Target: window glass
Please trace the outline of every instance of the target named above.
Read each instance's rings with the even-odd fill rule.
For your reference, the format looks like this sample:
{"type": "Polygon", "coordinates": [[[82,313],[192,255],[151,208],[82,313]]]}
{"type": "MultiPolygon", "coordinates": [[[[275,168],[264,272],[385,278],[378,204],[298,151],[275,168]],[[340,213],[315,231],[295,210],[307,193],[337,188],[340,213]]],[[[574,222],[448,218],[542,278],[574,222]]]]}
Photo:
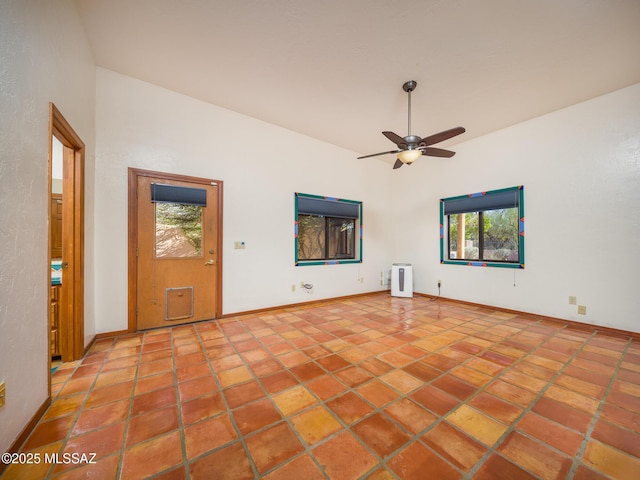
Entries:
{"type": "Polygon", "coordinates": [[[441,200],[441,263],[451,263],[486,266],[500,266],[516,268],[524,268],[524,227],[523,186],[453,197],[441,200]]]}
{"type": "Polygon", "coordinates": [[[307,194],[295,193],[295,223],[296,265],[311,265],[362,262],[362,229],[361,224],[362,206],[361,202],[307,194]]]}
{"type": "Polygon", "coordinates": [[[187,205],[162,202],[164,203],[155,203],[155,252],[156,258],[170,258],[201,257],[202,235],[202,206],[196,205],[187,205]]]}
{"type": "Polygon", "coordinates": [[[326,235],[325,228],[325,218],[323,217],[308,215],[299,215],[298,224],[298,258],[301,260],[314,260],[326,258],[324,254],[325,250],[326,235]]]}
{"type": "Polygon", "coordinates": [[[328,258],[333,258],[337,259],[344,258],[354,258],[355,254],[355,237],[354,233],[355,227],[355,219],[327,218],[328,226],[328,258]]]}

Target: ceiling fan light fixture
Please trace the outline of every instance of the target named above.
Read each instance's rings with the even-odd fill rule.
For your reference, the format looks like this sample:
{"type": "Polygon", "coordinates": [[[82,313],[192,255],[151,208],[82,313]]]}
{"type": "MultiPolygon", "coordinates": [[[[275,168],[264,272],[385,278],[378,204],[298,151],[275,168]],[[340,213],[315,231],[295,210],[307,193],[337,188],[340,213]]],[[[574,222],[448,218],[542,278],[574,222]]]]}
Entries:
{"type": "Polygon", "coordinates": [[[410,150],[405,150],[398,153],[397,158],[405,164],[410,164],[417,160],[422,154],[422,150],[412,149],[410,150]]]}

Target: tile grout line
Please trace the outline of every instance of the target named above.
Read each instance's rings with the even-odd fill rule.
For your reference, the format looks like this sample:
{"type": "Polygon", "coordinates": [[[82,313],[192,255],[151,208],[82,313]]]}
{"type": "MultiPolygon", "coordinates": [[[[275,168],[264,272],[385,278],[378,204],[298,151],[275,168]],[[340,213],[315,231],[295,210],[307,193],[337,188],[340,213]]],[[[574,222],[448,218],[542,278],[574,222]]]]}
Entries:
{"type": "MultiPolygon", "coordinates": [[[[81,414],[85,410],[84,408],[89,398],[90,393],[94,390],[96,384],[99,376],[103,369],[107,358],[107,354],[101,361],[100,367],[96,373],[91,385],[85,393],[86,395],[84,400],[78,407],[74,414],[75,418],[69,425],[67,433],[62,442],[61,446],[61,450],[63,453],[72,436],[73,430],[78,421],[81,414]]],[[[56,465],[52,465],[48,472],[47,479],[52,478],[56,465]]],[[[55,399],[58,399],[64,387],[63,386],[52,400],[49,409],[53,406],[55,399]]],[[[83,366],[83,359],[77,361],[78,363],[74,368],[74,373],[81,367],[83,366]]],[[[54,475],[56,476],[76,469],[72,467],[54,475]]],[[[65,386],[72,380],[73,374],[71,374],[65,383],[65,386]]],[[[114,339],[108,350],[110,351],[116,343],[114,339]]]]}
{"type": "MultiPolygon", "coordinates": [[[[464,479],[471,479],[482,467],[493,453],[500,455],[498,449],[509,435],[516,430],[517,425],[533,408],[555,381],[568,366],[568,365],[578,354],[585,347],[586,340],[564,364],[547,382],[545,386],[540,390],[536,396],[522,412],[508,425],[506,430],[466,474],[464,479]]],[[[528,352],[522,357],[510,366],[504,371],[509,371],[524,362],[527,357],[544,346],[544,344],[539,344],[534,350],[528,352]]],[[[486,390],[484,386],[466,400],[465,404],[474,398],[480,393],[486,390]]],[[[506,458],[506,460],[522,469],[528,473],[538,478],[539,476],[514,463],[511,459],[506,458]]],[[[544,342],[545,344],[564,330],[564,327],[556,332],[544,342]]],[[[519,331],[510,336],[510,338],[523,332],[519,331]]],[[[521,434],[531,439],[531,437],[523,432],[521,434]]],[[[540,443],[539,439],[533,438],[536,443],[540,443]]],[[[534,324],[540,324],[538,319],[534,324]]],[[[555,451],[555,448],[549,445],[555,451]]],[[[546,447],[548,445],[543,442],[546,447]]]]}
{"type": "MultiPolygon", "coordinates": [[[[211,361],[209,351],[204,345],[200,330],[197,328],[197,335],[202,346],[205,357],[211,371],[212,376],[225,407],[225,414],[227,414],[236,434],[238,443],[241,445],[247,458],[255,478],[259,478],[259,473],[257,468],[246,443],[246,435],[242,434],[232,413],[232,411],[224,394],[224,388],[211,361]]],[[[244,364],[244,359],[239,353],[234,342],[231,341],[227,333],[216,320],[212,320],[220,332],[228,345],[231,346],[238,356],[242,359],[244,364]]],[[[211,453],[219,451],[235,442],[232,441],[219,446],[212,450],[204,453],[192,459],[189,463],[191,465],[199,459],[204,458],[211,453]]],[[[246,331],[245,327],[237,320],[233,320],[234,323],[237,323],[246,331]]],[[[232,323],[228,321],[222,324],[232,323]]]]}
{"type": "MultiPolygon", "coordinates": [[[[530,412],[535,405],[549,388],[553,386],[553,382],[569,367],[571,362],[581,353],[591,340],[595,338],[599,331],[595,330],[583,340],[581,345],[567,361],[565,361],[564,366],[559,370],[556,373],[547,383],[547,384],[540,392],[532,402],[527,409],[510,424],[509,429],[498,441],[497,446],[504,441],[504,437],[508,435],[511,431],[515,431],[516,427],[519,422],[526,414],[530,412]]],[[[559,450],[543,441],[524,432],[518,432],[522,435],[537,443],[549,448],[553,451],[566,457],[570,457],[566,453],[559,450]]],[[[557,331],[550,339],[564,332],[566,326],[557,331]]],[[[604,402],[604,396],[603,399],[599,401],[598,410],[602,409],[604,402]]],[[[569,388],[560,386],[574,393],[581,395],[583,394],[569,388]]],[[[561,424],[558,424],[573,431],[576,431],[574,429],[561,424]]],[[[544,346],[539,344],[538,346],[532,353],[544,346]]],[[[579,433],[586,439],[587,437],[587,433],[579,433]]],[[[577,455],[572,461],[572,466],[576,461],[577,455]]],[[[473,468],[477,470],[480,462],[473,468]]],[[[548,419],[554,423],[559,423],[553,420],[548,419]]],[[[595,414],[593,415],[589,414],[593,419],[595,414]]],[[[573,465],[570,471],[573,471],[573,465]]],[[[539,319],[536,323],[540,323],[539,319]]],[[[576,407],[570,407],[574,409],[576,407]]]]}
{"type": "MultiPolygon", "coordinates": [[[[147,334],[146,332],[139,332],[140,344],[140,350],[137,356],[138,358],[135,373],[129,398],[129,403],[123,436],[121,449],[118,453],[120,456],[116,473],[116,478],[120,479],[124,473],[124,464],[126,449],[126,444],[131,421],[133,408],[135,397],[135,392],[138,381],[138,375],[140,370],[140,366],[144,350],[144,345],[146,344],[147,334]]],[[[114,348],[116,343],[115,341],[110,350],[114,348]]]]}
{"type": "MultiPolygon", "coordinates": [[[[567,477],[567,480],[572,480],[579,466],[584,465],[583,458],[596,425],[600,418],[601,413],[605,406],[608,397],[618,377],[619,371],[622,367],[623,360],[631,345],[631,339],[629,338],[626,342],[625,348],[621,353],[610,381],[605,391],[596,411],[592,416],[592,419],[585,433],[580,446],[573,460],[572,465],[567,477]]],[[[592,470],[596,471],[601,474],[605,475],[605,473],[589,467],[592,470]]],[[[598,333],[597,332],[594,332],[594,336],[598,333]]]]}

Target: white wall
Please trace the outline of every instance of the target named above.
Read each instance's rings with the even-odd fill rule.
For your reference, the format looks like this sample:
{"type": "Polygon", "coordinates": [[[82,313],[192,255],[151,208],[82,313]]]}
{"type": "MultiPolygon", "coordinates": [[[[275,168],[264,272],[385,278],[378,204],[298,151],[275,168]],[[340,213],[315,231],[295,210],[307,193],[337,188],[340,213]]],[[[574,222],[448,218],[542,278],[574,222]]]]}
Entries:
{"type": "Polygon", "coordinates": [[[127,172],[129,167],[210,178],[224,181],[223,246],[223,313],[228,314],[268,307],[380,290],[380,271],[389,266],[390,166],[382,162],[357,160],[355,153],[316,140],[98,67],[96,115],[96,234],[96,325],[98,333],[127,329],[127,172]],[[294,195],[295,191],[363,201],[365,243],[362,264],[294,267],[294,195]],[[299,287],[301,281],[315,285],[310,295],[299,287]],[[246,250],[234,250],[234,241],[246,241],[246,250]],[[293,284],[297,285],[296,292],[290,291],[293,284]]]}
{"type": "MultiPolygon", "coordinates": [[[[47,254],[48,240],[47,214],[48,196],[49,101],[54,102],[85,143],[87,150],[87,211],[92,212],[94,129],[95,69],[79,19],[72,4],[66,1],[2,1],[0,6],[0,225],[0,381],[6,381],[6,405],[0,411],[0,451],[6,451],[46,398],[48,381],[47,358],[49,354],[47,316],[49,297],[47,254]]],[[[92,217],[87,219],[86,243],[87,325],[85,331],[87,338],[94,336],[93,312],[92,217]]]]}
{"type": "Polygon", "coordinates": [[[394,179],[395,198],[403,198],[393,205],[397,211],[392,252],[395,260],[414,263],[416,291],[437,295],[437,280],[442,280],[441,296],[564,319],[639,332],[640,214],[640,84],[633,86],[455,146],[456,156],[450,159],[425,159],[400,169],[394,179]],[[525,187],[525,270],[439,264],[439,198],[520,185],[525,187]],[[587,315],[577,315],[577,306],[568,304],[569,295],[577,296],[578,304],[587,306],[587,315]]]}

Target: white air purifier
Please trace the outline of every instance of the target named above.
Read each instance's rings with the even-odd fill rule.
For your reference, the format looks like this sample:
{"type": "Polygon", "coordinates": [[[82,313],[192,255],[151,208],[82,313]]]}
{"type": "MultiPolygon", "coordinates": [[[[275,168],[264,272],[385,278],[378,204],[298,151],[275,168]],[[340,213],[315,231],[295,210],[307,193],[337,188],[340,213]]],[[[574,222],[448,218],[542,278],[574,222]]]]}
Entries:
{"type": "Polygon", "coordinates": [[[413,297],[413,270],[411,264],[403,263],[396,263],[392,265],[391,278],[391,296],[400,297],[413,297]]]}

